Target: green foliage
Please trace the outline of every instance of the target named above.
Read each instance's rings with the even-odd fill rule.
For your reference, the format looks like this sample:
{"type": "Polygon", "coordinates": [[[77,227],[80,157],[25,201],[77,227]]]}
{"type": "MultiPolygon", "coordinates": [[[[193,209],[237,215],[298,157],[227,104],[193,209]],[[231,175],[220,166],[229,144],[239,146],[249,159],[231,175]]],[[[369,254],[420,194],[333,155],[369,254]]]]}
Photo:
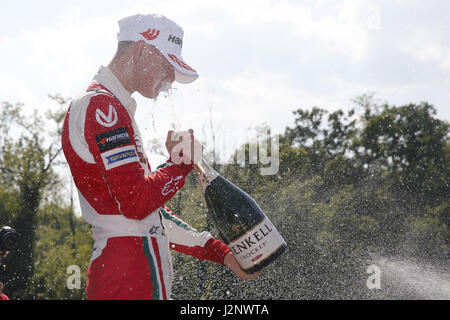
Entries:
{"type": "MultiPolygon", "coordinates": [[[[16,229],[21,236],[20,247],[8,255],[3,262],[7,265],[7,272],[2,274],[2,280],[6,283],[5,292],[13,299],[83,298],[84,290],[70,291],[66,288],[66,270],[68,265],[77,265],[83,270],[82,277],[86,278],[86,270],[90,255],[92,241],[87,224],[74,216],[72,207],[65,205],[60,196],[62,182],[54,170],[61,152],[60,141],[60,130],[65,110],[61,109],[48,113],[46,117],[56,123],[56,131],[46,130],[48,123],[35,111],[30,118],[23,115],[21,104],[13,105],[3,102],[0,114],[0,182],[0,226],[9,225],[16,229]]],[[[67,101],[56,95],[53,99],[61,105],[67,101]]]]}
{"type": "Polygon", "coordinates": [[[52,164],[59,151],[53,142],[48,147],[44,146],[43,127],[43,121],[35,112],[31,118],[24,117],[21,112],[21,105],[13,106],[7,103],[2,103],[2,109],[0,113],[0,120],[2,136],[0,138],[0,170],[2,174],[0,180],[6,191],[10,193],[16,193],[16,211],[12,213],[15,219],[11,223],[21,236],[22,240],[19,248],[11,258],[10,264],[15,271],[12,276],[13,281],[9,285],[17,295],[28,298],[28,283],[34,273],[33,260],[35,238],[36,216],[42,197],[46,187],[56,182],[56,176],[53,171],[52,164]],[[13,138],[14,134],[17,138],[13,138]]]}
{"type": "Polygon", "coordinates": [[[92,239],[89,225],[80,218],[75,216],[71,207],[63,207],[56,203],[49,203],[39,211],[38,216],[40,222],[37,231],[35,247],[35,253],[34,266],[35,272],[31,281],[31,289],[32,296],[36,299],[85,299],[85,287],[87,279],[87,270],[92,251],[93,240],[92,239]],[[69,266],[75,266],[81,269],[81,288],[68,289],[67,280],[71,274],[67,272],[69,266]]]}

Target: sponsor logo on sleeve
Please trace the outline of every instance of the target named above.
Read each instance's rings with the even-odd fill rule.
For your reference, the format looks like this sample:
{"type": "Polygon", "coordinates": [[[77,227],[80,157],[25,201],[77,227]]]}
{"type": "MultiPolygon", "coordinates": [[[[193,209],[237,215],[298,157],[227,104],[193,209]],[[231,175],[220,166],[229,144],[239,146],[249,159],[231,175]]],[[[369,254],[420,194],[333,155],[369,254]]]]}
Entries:
{"type": "Polygon", "coordinates": [[[101,154],[102,159],[106,170],[109,170],[129,163],[138,162],[137,152],[135,146],[131,145],[126,147],[116,148],[108,151],[101,154]]]}
{"type": "Polygon", "coordinates": [[[176,186],[180,183],[180,181],[183,177],[184,176],[180,176],[174,177],[172,176],[170,181],[169,181],[165,184],[163,189],[161,193],[164,196],[168,195],[170,193],[175,192],[180,188],[176,186]]]}
{"type": "Polygon", "coordinates": [[[112,105],[109,105],[108,111],[108,115],[105,115],[100,109],[96,109],[96,119],[99,124],[105,127],[111,127],[115,125],[117,123],[118,119],[117,111],[115,109],[112,105]]]}
{"type": "Polygon", "coordinates": [[[105,132],[95,136],[100,152],[105,152],[123,146],[132,144],[128,131],[125,126],[121,128],[113,129],[113,130],[105,132]]]}

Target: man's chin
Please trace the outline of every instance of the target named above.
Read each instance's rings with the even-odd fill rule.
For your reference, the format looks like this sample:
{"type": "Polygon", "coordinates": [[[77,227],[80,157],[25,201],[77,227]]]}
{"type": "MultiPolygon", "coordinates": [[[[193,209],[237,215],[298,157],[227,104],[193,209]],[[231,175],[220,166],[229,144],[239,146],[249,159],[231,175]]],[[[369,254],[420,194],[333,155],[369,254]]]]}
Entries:
{"type": "Polygon", "coordinates": [[[152,92],[139,92],[140,94],[146,98],[153,99],[155,99],[155,101],[161,92],[166,92],[168,93],[171,88],[171,83],[167,82],[163,82],[161,83],[156,83],[153,87],[151,91],[152,92]]]}
{"type": "Polygon", "coordinates": [[[156,99],[159,94],[159,91],[158,93],[154,92],[145,92],[137,91],[144,97],[150,99],[156,99]]]}

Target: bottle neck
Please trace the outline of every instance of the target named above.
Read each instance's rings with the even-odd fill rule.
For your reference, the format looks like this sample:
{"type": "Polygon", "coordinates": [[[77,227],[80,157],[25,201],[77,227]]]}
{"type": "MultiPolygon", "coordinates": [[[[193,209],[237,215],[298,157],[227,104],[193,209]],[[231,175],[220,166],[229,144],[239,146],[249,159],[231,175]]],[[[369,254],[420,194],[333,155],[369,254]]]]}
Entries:
{"type": "Polygon", "coordinates": [[[206,189],[210,184],[219,174],[202,158],[200,162],[199,163],[194,165],[194,169],[199,180],[202,186],[203,192],[204,194],[206,189]]]}

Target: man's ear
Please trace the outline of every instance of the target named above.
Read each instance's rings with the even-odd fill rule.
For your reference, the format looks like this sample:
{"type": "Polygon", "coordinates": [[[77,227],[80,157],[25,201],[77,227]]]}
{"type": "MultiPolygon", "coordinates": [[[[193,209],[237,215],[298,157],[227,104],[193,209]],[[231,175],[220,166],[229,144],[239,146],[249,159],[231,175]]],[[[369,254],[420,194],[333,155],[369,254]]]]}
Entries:
{"type": "Polygon", "coordinates": [[[137,71],[141,69],[141,64],[142,64],[145,46],[146,46],[144,41],[139,41],[134,43],[131,49],[131,63],[130,67],[134,70],[132,71],[137,71]]]}
{"type": "Polygon", "coordinates": [[[141,58],[143,54],[144,49],[146,45],[144,41],[140,40],[140,41],[135,42],[133,46],[132,52],[134,57],[139,58],[141,58]]]}

